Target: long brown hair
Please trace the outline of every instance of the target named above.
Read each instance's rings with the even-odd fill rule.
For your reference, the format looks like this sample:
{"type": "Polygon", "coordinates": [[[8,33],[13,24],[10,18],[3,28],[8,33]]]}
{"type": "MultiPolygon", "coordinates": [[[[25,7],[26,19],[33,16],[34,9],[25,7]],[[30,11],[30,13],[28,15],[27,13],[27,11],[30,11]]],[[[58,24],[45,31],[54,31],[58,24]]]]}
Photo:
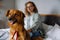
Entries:
{"type": "Polygon", "coordinates": [[[34,13],[38,13],[38,11],[36,5],[35,6],[34,2],[30,1],[26,3],[25,6],[25,14],[27,15],[31,14],[27,11],[27,4],[31,3],[34,7],[33,13],[34,11],[34,13]]]}

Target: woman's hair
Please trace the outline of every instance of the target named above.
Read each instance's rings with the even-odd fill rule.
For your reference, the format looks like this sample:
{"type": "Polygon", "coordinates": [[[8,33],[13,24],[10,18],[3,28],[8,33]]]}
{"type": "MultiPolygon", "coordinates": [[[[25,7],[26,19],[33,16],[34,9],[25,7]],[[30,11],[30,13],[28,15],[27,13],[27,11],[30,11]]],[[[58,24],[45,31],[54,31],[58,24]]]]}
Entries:
{"type": "Polygon", "coordinates": [[[27,4],[31,3],[34,7],[33,13],[34,11],[34,13],[38,13],[38,11],[36,5],[34,4],[35,3],[30,1],[26,3],[25,6],[25,14],[29,15],[30,14],[27,10],[27,4]]]}

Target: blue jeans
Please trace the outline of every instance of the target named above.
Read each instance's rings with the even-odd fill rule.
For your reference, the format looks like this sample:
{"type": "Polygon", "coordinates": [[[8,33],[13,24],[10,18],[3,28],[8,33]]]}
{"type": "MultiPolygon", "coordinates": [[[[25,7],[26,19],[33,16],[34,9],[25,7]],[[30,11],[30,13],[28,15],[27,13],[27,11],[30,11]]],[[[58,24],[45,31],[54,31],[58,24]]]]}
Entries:
{"type": "Polygon", "coordinates": [[[40,32],[38,31],[34,32],[30,32],[30,36],[31,38],[34,37],[40,36],[40,32]]]}

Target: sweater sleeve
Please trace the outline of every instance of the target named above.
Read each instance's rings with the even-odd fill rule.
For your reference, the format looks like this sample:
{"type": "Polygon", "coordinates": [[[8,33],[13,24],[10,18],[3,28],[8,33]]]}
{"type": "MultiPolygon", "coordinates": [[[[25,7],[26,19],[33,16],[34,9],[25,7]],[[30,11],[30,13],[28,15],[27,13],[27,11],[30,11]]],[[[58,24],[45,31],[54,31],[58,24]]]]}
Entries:
{"type": "Polygon", "coordinates": [[[31,31],[35,31],[40,27],[41,29],[42,25],[41,20],[41,16],[38,14],[37,13],[34,17],[34,22],[31,29],[33,30],[31,31]]]}
{"type": "Polygon", "coordinates": [[[45,36],[45,32],[42,24],[42,20],[40,15],[38,14],[39,15],[35,15],[34,20],[35,20],[33,25],[32,26],[31,31],[32,29],[32,32],[40,31],[40,32],[43,38],[45,36]]]}
{"type": "Polygon", "coordinates": [[[29,21],[28,17],[25,17],[24,20],[24,27],[27,31],[29,29],[30,25],[29,26],[29,21]]]}

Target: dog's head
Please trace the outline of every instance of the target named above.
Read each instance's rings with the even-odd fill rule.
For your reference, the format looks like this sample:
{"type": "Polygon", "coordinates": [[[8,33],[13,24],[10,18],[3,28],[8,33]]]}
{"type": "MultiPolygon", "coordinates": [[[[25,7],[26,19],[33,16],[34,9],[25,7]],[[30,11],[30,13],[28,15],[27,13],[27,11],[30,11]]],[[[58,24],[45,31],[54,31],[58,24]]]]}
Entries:
{"type": "Polygon", "coordinates": [[[8,19],[11,24],[20,23],[24,22],[24,18],[25,16],[23,12],[18,10],[12,9],[11,9],[7,11],[6,16],[7,18],[8,16],[8,19]]]}

